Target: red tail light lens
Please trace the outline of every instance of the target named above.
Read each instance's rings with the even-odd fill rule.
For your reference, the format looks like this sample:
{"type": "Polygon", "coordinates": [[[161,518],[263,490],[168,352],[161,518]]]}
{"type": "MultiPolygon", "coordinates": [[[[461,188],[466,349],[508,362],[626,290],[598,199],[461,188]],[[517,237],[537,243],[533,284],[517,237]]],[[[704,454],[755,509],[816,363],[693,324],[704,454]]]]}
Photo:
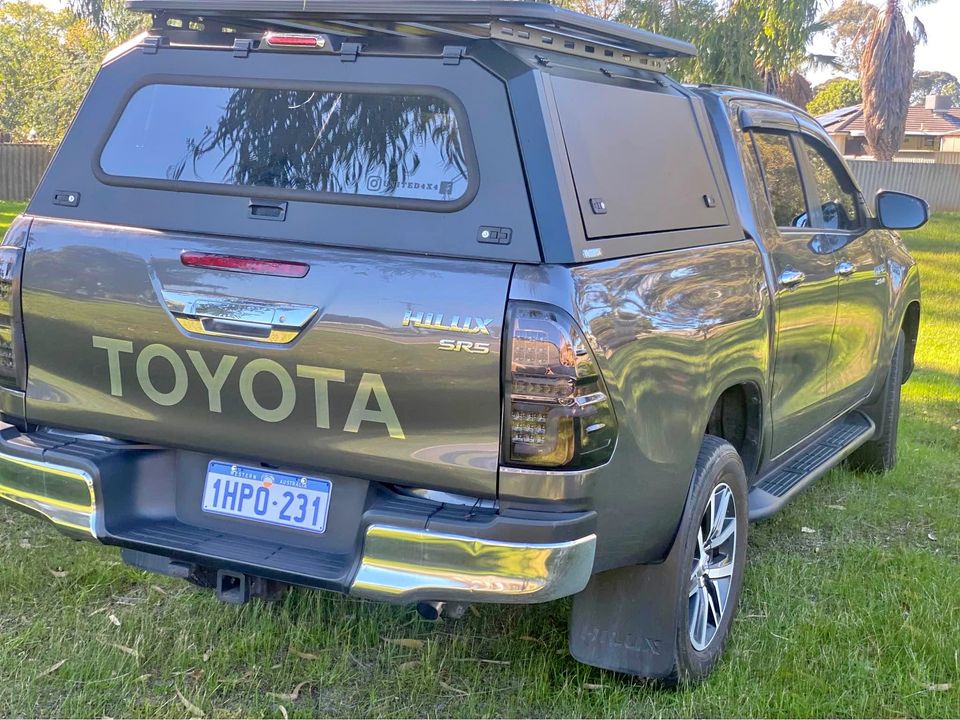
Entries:
{"type": "Polygon", "coordinates": [[[594,355],[583,334],[572,318],[558,308],[530,303],[511,303],[508,312],[508,330],[505,367],[505,426],[504,461],[511,465],[572,469],[583,469],[598,466],[608,461],[616,444],[617,421],[594,355]]]}
{"type": "Polygon", "coordinates": [[[229,256],[189,251],[183,251],[181,255],[181,261],[185,266],[245,273],[296,278],[305,277],[309,271],[310,266],[302,263],[234,256],[229,256]]]}

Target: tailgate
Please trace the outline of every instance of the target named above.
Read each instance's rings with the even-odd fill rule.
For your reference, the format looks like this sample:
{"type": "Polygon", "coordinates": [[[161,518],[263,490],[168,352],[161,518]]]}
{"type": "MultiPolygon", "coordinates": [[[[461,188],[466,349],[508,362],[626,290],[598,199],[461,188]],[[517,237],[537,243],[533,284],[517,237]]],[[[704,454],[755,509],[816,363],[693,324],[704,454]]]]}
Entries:
{"type": "Polygon", "coordinates": [[[507,263],[166,234],[106,226],[36,220],[32,227],[23,276],[23,313],[28,359],[27,415],[30,422],[210,453],[228,459],[341,473],[480,496],[495,496],[500,437],[500,338],[512,265],[507,263]],[[185,265],[183,252],[303,263],[304,277],[242,273],[185,265]]]}

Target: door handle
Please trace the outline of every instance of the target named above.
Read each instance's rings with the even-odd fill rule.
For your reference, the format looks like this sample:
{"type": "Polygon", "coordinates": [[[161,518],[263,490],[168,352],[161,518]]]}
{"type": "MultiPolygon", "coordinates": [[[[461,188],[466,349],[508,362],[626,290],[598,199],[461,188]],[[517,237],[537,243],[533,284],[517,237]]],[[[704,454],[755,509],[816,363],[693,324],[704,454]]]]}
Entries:
{"type": "Polygon", "coordinates": [[[779,277],[779,281],[782,286],[789,288],[793,288],[804,282],[806,278],[805,273],[789,267],[782,271],[779,277]]]}
{"type": "Polygon", "coordinates": [[[162,295],[166,306],[180,326],[188,332],[217,337],[258,341],[273,344],[287,344],[293,341],[318,312],[318,308],[313,306],[268,303],[261,301],[229,297],[212,297],[195,294],[164,291],[162,295]]]}
{"type": "Polygon", "coordinates": [[[847,261],[841,261],[836,267],[835,271],[837,275],[844,277],[850,277],[854,273],[856,269],[855,265],[847,261]]]}

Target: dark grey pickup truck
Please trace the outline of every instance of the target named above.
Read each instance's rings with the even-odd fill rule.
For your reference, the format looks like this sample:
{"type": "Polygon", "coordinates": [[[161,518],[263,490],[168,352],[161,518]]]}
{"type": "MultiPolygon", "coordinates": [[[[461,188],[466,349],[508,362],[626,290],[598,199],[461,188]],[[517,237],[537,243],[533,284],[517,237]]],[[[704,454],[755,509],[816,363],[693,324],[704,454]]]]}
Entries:
{"type": "Polygon", "coordinates": [[[0,247],[0,497],[74,536],[120,547],[127,563],[213,588],[224,601],[239,603],[298,585],[419,606],[424,615],[455,616],[470,602],[537,603],[572,596],[570,648],[577,660],[618,671],[673,681],[704,677],[721,655],[743,583],[748,520],[764,519],[842,460],[875,472],[895,464],[900,388],[911,374],[920,314],[918,269],[893,229],[917,228],[928,219],[924,201],[885,191],[868,205],[822,129],[804,112],[773,98],[729,87],[684,87],[664,74],[667,61],[696,53],[688,44],[536,3],[465,0],[129,0],[130,8],[151,13],[154,27],[108,56],[35,195],[0,247]]]}

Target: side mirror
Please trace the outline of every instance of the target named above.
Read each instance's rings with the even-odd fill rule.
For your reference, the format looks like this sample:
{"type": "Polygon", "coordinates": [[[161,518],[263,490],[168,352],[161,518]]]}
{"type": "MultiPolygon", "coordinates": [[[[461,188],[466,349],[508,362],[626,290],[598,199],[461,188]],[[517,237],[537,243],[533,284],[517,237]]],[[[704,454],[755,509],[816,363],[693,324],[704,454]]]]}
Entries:
{"type": "Polygon", "coordinates": [[[911,230],[919,228],[926,224],[929,218],[929,206],[926,201],[911,195],[899,192],[881,190],[876,197],[876,212],[880,225],[884,228],[894,230],[911,230]]]}

